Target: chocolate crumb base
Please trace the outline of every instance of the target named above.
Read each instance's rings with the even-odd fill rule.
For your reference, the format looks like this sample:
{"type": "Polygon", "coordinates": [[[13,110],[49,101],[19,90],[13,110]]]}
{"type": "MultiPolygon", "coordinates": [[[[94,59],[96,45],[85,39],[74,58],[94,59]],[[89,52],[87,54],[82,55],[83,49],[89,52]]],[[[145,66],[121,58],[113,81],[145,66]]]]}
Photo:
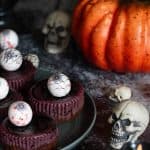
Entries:
{"type": "Polygon", "coordinates": [[[0,121],[7,116],[8,110],[8,108],[10,105],[12,103],[19,100],[23,100],[23,98],[21,94],[14,91],[10,90],[6,98],[2,100],[0,100],[0,121]]]}
{"type": "Polygon", "coordinates": [[[0,69],[0,76],[4,77],[8,82],[11,89],[15,90],[19,90],[23,88],[25,85],[26,87],[26,83],[27,83],[33,79],[36,71],[36,69],[32,64],[32,63],[26,60],[23,60],[23,63],[19,69],[15,71],[7,71],[1,68],[0,69]]]}
{"type": "Polygon", "coordinates": [[[34,116],[30,124],[24,127],[18,127],[12,124],[8,119],[3,122],[5,123],[3,123],[6,128],[7,128],[9,132],[13,132],[14,134],[23,135],[33,135],[38,134],[42,132],[47,130],[48,131],[52,131],[52,132],[56,130],[56,125],[53,120],[45,116],[34,116]]]}
{"type": "Polygon", "coordinates": [[[71,120],[75,116],[82,110],[84,103],[84,91],[82,86],[80,83],[72,81],[72,86],[71,91],[67,96],[60,98],[53,97],[49,92],[47,88],[47,80],[42,80],[44,81],[39,81],[39,82],[32,86],[29,92],[29,102],[36,114],[41,113],[47,116],[52,117],[55,121],[60,122],[71,120]]]}
{"type": "Polygon", "coordinates": [[[44,150],[48,149],[51,150],[57,147],[56,146],[56,145],[58,137],[58,130],[54,121],[51,119],[45,116],[40,116],[40,115],[38,116],[34,116],[31,122],[28,126],[22,127],[16,127],[10,123],[8,118],[5,118],[3,122],[1,123],[0,128],[0,139],[2,144],[5,149],[7,149],[14,150],[12,149],[19,150],[44,150]]]}

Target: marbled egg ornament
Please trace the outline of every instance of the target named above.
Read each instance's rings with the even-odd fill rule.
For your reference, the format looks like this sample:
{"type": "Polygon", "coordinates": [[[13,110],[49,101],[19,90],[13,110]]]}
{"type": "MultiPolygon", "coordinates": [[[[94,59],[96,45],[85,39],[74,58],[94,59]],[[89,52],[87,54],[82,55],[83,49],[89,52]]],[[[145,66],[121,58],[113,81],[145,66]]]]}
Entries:
{"type": "Polygon", "coordinates": [[[56,97],[63,97],[67,95],[71,90],[71,84],[70,80],[66,75],[61,73],[56,73],[58,74],[55,74],[50,77],[49,78],[47,84],[48,89],[51,94],[52,95],[56,97]]]}
{"type": "Polygon", "coordinates": [[[1,77],[0,78],[0,100],[2,100],[7,97],[7,96],[9,92],[9,86],[7,80],[1,77]]]}
{"type": "Polygon", "coordinates": [[[6,29],[1,32],[0,33],[0,48],[3,50],[12,48],[16,48],[17,47],[19,42],[19,38],[17,34],[14,30],[8,29],[6,29]]]}
{"type": "Polygon", "coordinates": [[[20,51],[15,49],[8,49],[3,51],[2,51],[0,55],[0,64],[3,69],[9,71],[15,71],[21,67],[23,60],[23,59],[22,55],[20,51]]]}
{"type": "Polygon", "coordinates": [[[9,108],[8,111],[8,115],[10,122],[14,125],[18,127],[22,127],[26,126],[31,122],[33,115],[33,113],[31,108],[29,104],[23,101],[17,101],[13,103],[12,103],[9,108]]]}

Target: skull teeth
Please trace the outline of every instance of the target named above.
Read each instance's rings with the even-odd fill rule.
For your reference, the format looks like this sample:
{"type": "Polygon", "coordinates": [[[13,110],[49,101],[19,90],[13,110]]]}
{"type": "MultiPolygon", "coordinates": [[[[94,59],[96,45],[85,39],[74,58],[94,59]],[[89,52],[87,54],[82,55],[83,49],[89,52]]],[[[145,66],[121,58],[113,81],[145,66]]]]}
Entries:
{"type": "Polygon", "coordinates": [[[115,135],[120,136],[120,137],[125,135],[125,133],[123,132],[117,132],[113,130],[112,131],[112,135],[115,135]]]}
{"type": "Polygon", "coordinates": [[[111,142],[113,142],[117,143],[127,141],[129,137],[129,135],[124,132],[117,132],[114,130],[112,130],[111,142]]]}
{"type": "Polygon", "coordinates": [[[120,140],[121,139],[126,140],[130,137],[126,135],[122,136],[116,135],[112,135],[113,140],[114,139],[119,139],[120,140]]]}
{"type": "Polygon", "coordinates": [[[127,140],[123,138],[117,138],[119,139],[111,137],[111,143],[116,143],[125,142],[127,140]]]}
{"type": "Polygon", "coordinates": [[[123,139],[122,137],[122,139],[116,138],[111,137],[111,140],[110,145],[115,148],[116,146],[120,145],[122,147],[123,144],[127,142],[127,139],[123,139]]]}

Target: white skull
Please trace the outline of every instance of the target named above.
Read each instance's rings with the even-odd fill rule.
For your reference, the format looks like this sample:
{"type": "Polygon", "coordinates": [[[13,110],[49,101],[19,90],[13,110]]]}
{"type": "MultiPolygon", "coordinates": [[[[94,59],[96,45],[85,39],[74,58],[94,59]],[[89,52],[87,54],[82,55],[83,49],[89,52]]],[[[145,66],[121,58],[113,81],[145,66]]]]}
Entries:
{"type": "Polygon", "coordinates": [[[38,68],[40,60],[39,61],[39,57],[35,54],[30,53],[23,58],[31,62],[35,68],[38,68]]]}
{"type": "Polygon", "coordinates": [[[124,144],[128,142],[135,142],[139,136],[143,133],[148,125],[149,121],[149,113],[145,107],[141,104],[139,102],[131,101],[127,100],[129,101],[122,101],[122,102],[117,104],[113,109],[112,115],[109,117],[108,121],[111,125],[112,123],[112,134],[111,139],[110,146],[115,149],[121,149],[124,144]]]}
{"type": "Polygon", "coordinates": [[[70,32],[69,34],[70,26],[70,18],[69,14],[68,14],[63,11],[57,11],[59,10],[52,12],[48,17],[42,31],[46,36],[45,38],[45,42],[44,46],[47,52],[54,54],[55,54],[59,53],[64,52],[68,45],[70,40],[70,32]]]}
{"type": "Polygon", "coordinates": [[[119,102],[130,99],[132,94],[131,89],[128,87],[124,86],[120,86],[112,89],[111,90],[109,94],[109,99],[116,102],[119,102]]]}

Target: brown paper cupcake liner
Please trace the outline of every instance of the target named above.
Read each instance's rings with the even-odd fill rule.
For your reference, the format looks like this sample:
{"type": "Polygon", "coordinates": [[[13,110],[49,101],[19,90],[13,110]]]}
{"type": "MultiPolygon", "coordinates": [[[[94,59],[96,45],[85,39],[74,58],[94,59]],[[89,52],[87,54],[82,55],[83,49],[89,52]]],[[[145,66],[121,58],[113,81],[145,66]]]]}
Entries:
{"type": "MultiPolygon", "coordinates": [[[[80,112],[83,107],[84,103],[84,92],[83,88],[80,83],[74,82],[72,82],[72,89],[73,89],[71,93],[67,96],[63,98],[59,99],[53,97],[45,98],[40,97],[40,98],[35,96],[35,93],[40,92],[36,89],[37,85],[36,83],[30,90],[29,93],[29,101],[32,107],[36,114],[37,113],[42,113],[46,115],[47,116],[51,117],[55,120],[59,122],[61,121],[65,121],[69,120],[73,118],[80,112]]],[[[46,84],[46,81],[42,81],[38,84],[41,85],[46,84]]]]}

